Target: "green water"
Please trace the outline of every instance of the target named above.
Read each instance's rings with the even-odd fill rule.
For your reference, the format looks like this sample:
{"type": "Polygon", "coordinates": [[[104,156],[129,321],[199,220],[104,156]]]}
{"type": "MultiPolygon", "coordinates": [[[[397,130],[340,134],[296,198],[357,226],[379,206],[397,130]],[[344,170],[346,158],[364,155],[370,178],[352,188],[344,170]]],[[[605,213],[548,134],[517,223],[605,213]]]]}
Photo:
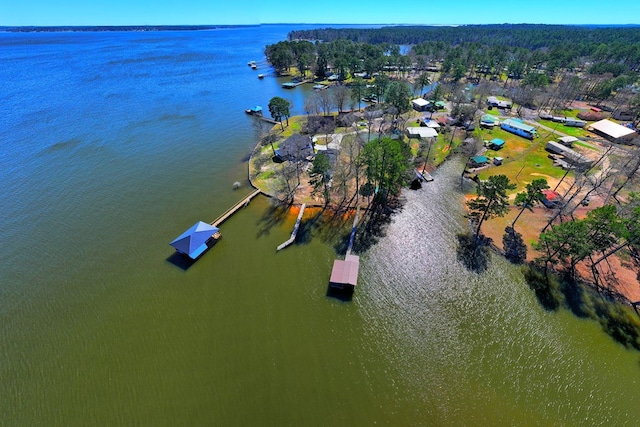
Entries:
{"type": "Polygon", "coordinates": [[[456,263],[453,234],[459,227],[457,197],[437,187],[451,181],[445,166],[430,187],[406,194],[407,202],[380,243],[362,256],[360,283],[351,303],[325,296],[334,251],[318,236],[276,254],[275,245],[287,239],[296,216],[290,215],[274,225],[267,199],[261,197],[224,224],[222,241],[186,271],[165,260],[171,254],[164,245],[149,248],[133,262],[124,262],[137,255],[125,252],[107,260],[99,256],[84,273],[70,271],[66,279],[39,290],[38,298],[25,298],[15,311],[2,317],[2,413],[6,425],[372,425],[631,425],[638,396],[639,354],[621,348],[599,330],[594,322],[576,319],[566,312],[544,313],[517,270],[496,256],[489,271],[479,276],[465,271],[456,263]]]}

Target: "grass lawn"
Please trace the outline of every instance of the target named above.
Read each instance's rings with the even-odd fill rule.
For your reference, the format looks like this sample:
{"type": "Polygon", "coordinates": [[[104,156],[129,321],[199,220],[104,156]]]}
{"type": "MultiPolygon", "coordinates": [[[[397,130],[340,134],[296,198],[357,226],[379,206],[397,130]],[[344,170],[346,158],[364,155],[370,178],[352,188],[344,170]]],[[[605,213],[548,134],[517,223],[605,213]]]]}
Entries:
{"type": "MultiPolygon", "coordinates": [[[[549,183],[553,182],[561,178],[565,171],[558,167],[554,166],[552,161],[544,148],[546,142],[539,140],[532,142],[528,142],[527,150],[520,152],[517,146],[513,152],[509,152],[509,142],[505,143],[505,148],[497,152],[490,150],[487,151],[487,157],[491,157],[491,155],[503,157],[504,161],[502,165],[490,167],[479,172],[480,179],[486,179],[490,176],[501,174],[505,175],[518,186],[514,193],[523,190],[526,184],[537,178],[546,178],[549,183]]],[[[511,143],[512,146],[517,143],[511,143]]]]}

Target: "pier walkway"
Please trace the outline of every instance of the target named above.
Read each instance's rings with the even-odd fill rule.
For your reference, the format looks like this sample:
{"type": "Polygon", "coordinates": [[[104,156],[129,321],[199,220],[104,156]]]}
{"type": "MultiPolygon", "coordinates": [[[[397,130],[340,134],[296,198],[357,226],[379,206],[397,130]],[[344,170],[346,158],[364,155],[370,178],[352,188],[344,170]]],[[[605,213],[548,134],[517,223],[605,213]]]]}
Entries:
{"type": "Polygon", "coordinates": [[[262,192],[258,189],[244,198],[211,223],[212,226],[217,227],[241,208],[247,206],[252,199],[256,196],[262,192]]]}
{"type": "Polygon", "coordinates": [[[279,251],[292,244],[295,240],[304,212],[307,203],[303,203],[301,206],[293,231],[291,234],[291,236],[288,240],[281,244],[277,247],[277,251],[279,251]]]}
{"type": "Polygon", "coordinates": [[[360,210],[360,206],[358,206],[355,217],[353,223],[350,238],[347,249],[346,254],[347,256],[351,255],[352,248],[354,243],[356,231],[357,229],[357,225],[359,218],[360,210]]]}

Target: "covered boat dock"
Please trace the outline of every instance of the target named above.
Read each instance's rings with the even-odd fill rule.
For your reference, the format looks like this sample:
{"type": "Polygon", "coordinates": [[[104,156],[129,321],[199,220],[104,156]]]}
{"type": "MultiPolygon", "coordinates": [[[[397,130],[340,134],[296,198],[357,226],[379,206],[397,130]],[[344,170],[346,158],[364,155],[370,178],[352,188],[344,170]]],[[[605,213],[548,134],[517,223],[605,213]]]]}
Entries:
{"type": "Polygon", "coordinates": [[[180,253],[185,255],[194,260],[200,256],[216,242],[220,237],[219,228],[199,220],[198,222],[191,227],[171,242],[170,245],[176,249],[180,253]]]}

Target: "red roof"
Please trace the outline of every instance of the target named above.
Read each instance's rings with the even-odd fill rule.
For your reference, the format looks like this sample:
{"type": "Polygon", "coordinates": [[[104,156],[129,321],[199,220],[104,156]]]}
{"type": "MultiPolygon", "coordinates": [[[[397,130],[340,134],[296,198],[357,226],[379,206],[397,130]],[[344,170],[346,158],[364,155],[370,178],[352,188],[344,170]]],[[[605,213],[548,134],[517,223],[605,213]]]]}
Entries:
{"type": "Polygon", "coordinates": [[[553,190],[542,190],[542,193],[548,201],[552,201],[561,197],[559,193],[553,190]]]}

